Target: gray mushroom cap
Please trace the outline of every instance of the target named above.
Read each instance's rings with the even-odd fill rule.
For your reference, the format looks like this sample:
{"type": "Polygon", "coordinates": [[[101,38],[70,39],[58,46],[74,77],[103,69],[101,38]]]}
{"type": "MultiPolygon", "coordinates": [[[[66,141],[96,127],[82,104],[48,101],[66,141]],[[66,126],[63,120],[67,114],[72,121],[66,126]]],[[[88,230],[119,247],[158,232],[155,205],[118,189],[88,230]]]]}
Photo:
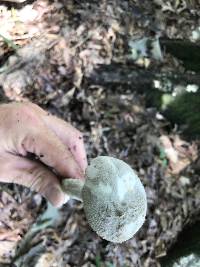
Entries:
{"type": "Polygon", "coordinates": [[[64,180],[64,191],[77,199],[82,199],[85,213],[88,221],[93,230],[101,237],[109,241],[119,243],[123,242],[131,238],[139,229],[143,224],[145,219],[147,207],[146,193],[140,180],[130,166],[121,160],[112,157],[104,156],[99,156],[91,161],[91,163],[86,170],[86,181],[81,185],[79,180],[69,179],[64,180]]]}

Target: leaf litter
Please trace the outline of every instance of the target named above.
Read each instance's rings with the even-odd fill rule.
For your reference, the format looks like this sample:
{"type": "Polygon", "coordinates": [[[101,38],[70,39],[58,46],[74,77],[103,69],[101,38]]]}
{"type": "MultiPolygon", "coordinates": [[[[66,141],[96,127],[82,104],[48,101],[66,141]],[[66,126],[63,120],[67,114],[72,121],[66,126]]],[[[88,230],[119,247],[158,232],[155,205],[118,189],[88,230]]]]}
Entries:
{"type": "MultiPolygon", "coordinates": [[[[101,86],[88,83],[86,78],[99,65],[107,65],[117,62],[128,64],[130,52],[128,44],[133,39],[151,38],[152,34],[174,38],[190,39],[192,30],[197,29],[199,24],[198,16],[200,8],[198,3],[194,1],[146,1],[141,2],[137,1],[89,1],[82,3],[78,1],[53,1],[37,0],[13,9],[8,5],[0,4],[1,15],[0,19],[5,22],[0,28],[3,36],[19,47],[16,53],[1,37],[0,44],[0,53],[1,61],[6,54],[8,59],[1,69],[0,82],[4,96],[10,100],[31,100],[71,123],[83,132],[88,156],[89,159],[98,155],[108,154],[123,159],[136,169],[146,189],[148,201],[148,212],[145,224],[135,237],[129,241],[119,245],[113,244],[101,239],[89,228],[83,212],[82,205],[75,201],[69,201],[59,212],[57,220],[47,224],[40,224],[40,218],[45,206],[44,202],[38,194],[33,194],[23,188],[16,186],[2,186],[0,196],[0,260],[1,264],[14,262],[19,266],[66,266],[134,266],[139,267],[160,266],[159,258],[164,256],[177,238],[183,227],[195,221],[199,216],[200,198],[199,169],[199,140],[186,141],[177,127],[173,128],[165,118],[159,119],[158,112],[155,107],[145,108],[145,95],[136,93],[130,84],[126,86],[116,85],[101,86]],[[35,223],[39,228],[31,235],[27,235],[35,223]]],[[[139,62],[139,67],[154,68],[160,71],[169,71],[175,69],[183,73],[184,69],[181,62],[162,51],[163,60],[162,64],[147,54],[148,62],[139,62]]]]}

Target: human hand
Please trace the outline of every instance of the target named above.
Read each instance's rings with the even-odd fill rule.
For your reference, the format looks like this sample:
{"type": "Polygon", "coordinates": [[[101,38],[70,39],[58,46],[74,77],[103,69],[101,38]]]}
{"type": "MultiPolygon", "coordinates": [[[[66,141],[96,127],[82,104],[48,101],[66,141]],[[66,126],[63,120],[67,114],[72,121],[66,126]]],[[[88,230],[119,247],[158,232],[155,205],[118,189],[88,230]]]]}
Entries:
{"type": "Polygon", "coordinates": [[[69,124],[58,118],[49,114],[38,106],[30,102],[1,104],[0,106],[0,182],[15,183],[23,185],[41,194],[51,202],[55,206],[60,206],[66,202],[66,196],[61,189],[60,184],[59,177],[83,178],[87,162],[82,135],[79,131],[69,124]],[[40,160],[30,159],[28,156],[32,153],[40,160]]]}

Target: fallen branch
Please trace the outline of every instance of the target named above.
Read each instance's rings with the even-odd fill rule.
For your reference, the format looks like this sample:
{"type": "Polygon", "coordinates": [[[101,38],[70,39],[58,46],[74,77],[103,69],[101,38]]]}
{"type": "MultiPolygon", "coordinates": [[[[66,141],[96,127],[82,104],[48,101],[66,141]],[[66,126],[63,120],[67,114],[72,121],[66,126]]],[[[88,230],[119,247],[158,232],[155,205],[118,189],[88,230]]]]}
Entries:
{"type": "Polygon", "coordinates": [[[98,69],[94,70],[92,74],[88,75],[87,77],[90,83],[97,85],[119,84],[124,85],[130,85],[135,86],[138,88],[142,88],[142,87],[151,85],[154,80],[168,80],[176,84],[184,84],[182,85],[191,84],[195,84],[200,85],[200,74],[181,73],[171,72],[155,72],[154,70],[136,69],[136,67],[119,64],[114,63],[110,65],[101,65],[98,69]]]}

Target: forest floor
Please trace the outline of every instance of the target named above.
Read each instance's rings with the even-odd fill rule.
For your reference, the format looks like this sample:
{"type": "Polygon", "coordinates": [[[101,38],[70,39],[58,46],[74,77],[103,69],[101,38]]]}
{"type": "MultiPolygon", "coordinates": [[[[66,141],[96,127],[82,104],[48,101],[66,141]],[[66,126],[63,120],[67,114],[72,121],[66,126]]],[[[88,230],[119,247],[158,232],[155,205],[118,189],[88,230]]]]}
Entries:
{"type": "Polygon", "coordinates": [[[160,266],[159,259],[164,256],[176,240],[183,228],[199,219],[200,211],[200,161],[199,157],[200,143],[198,138],[186,138],[183,133],[183,127],[167,120],[155,106],[147,105],[145,90],[151,90],[151,86],[140,84],[140,93],[134,84],[111,83],[105,84],[94,82],[95,70],[98,74],[98,67],[119,64],[156,72],[163,73],[177,72],[183,75],[192,75],[196,72],[186,70],[182,62],[161,48],[157,38],[182,39],[197,43],[200,39],[200,2],[193,0],[164,1],[160,0],[144,1],[133,0],[127,1],[113,0],[95,1],[35,0],[19,4],[1,1],[0,6],[0,102],[30,100],[69,122],[83,132],[88,156],[88,160],[98,155],[111,155],[128,162],[138,173],[146,190],[148,202],[148,214],[144,225],[133,239],[121,244],[114,244],[101,239],[88,226],[81,204],[75,201],[69,201],[59,212],[59,219],[50,225],[44,224],[26,238],[26,234],[44,211],[47,203],[39,195],[31,192],[27,189],[16,185],[0,185],[0,266],[45,267],[97,266],[108,267],[149,267],[160,266]],[[157,52],[145,51],[143,57],[135,58],[129,44],[135,40],[145,40],[143,39],[156,40],[157,52]]]}

